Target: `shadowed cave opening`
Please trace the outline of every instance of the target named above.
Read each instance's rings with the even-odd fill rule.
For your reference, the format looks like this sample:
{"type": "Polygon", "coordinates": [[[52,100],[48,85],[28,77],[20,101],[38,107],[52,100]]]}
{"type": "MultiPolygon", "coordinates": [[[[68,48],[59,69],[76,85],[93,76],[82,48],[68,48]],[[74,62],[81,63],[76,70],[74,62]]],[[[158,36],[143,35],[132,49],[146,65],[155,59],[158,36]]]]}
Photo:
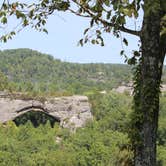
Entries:
{"type": "Polygon", "coordinates": [[[49,115],[44,112],[40,111],[37,111],[31,110],[17,117],[13,120],[14,122],[17,126],[26,124],[29,120],[32,123],[35,128],[36,128],[42,124],[43,125],[45,125],[47,122],[48,120],[49,122],[52,128],[53,126],[54,128],[55,123],[58,123],[59,125],[60,121],[59,119],[49,115]]]}

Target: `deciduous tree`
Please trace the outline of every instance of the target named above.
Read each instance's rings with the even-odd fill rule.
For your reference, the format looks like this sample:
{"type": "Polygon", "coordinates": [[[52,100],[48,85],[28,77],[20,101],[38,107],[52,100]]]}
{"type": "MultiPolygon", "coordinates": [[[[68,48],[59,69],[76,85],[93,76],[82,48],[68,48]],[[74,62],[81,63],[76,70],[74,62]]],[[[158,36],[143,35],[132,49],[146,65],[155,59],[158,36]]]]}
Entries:
{"type": "MultiPolygon", "coordinates": [[[[84,31],[85,38],[80,40],[81,45],[90,41],[94,44],[98,44],[105,45],[101,34],[105,33],[112,34],[117,37],[121,37],[121,32],[122,32],[137,36],[140,40],[140,50],[133,52],[132,58],[128,59],[128,63],[136,65],[136,70],[134,75],[134,112],[132,118],[132,123],[131,138],[135,154],[135,166],[156,166],[156,136],[158,123],[159,107],[159,99],[161,78],[164,59],[166,52],[166,4],[165,0],[93,0],[95,1],[87,0],[70,0],[66,1],[42,0],[37,4],[32,4],[30,5],[17,2],[11,4],[9,0],[4,0],[4,1],[1,7],[0,14],[1,23],[5,25],[8,21],[8,16],[16,16],[16,18],[21,20],[21,24],[22,28],[29,25],[37,30],[47,32],[44,28],[47,18],[50,15],[55,11],[64,11],[68,10],[78,16],[90,18],[90,27],[84,31]],[[127,27],[128,22],[134,20],[138,20],[142,18],[142,23],[140,28],[131,29],[127,27]]],[[[1,39],[5,42],[15,34],[15,30],[1,37],[1,39]]],[[[128,45],[128,42],[126,38],[121,38],[124,44],[128,45]]],[[[120,54],[124,54],[123,49],[120,54]]]]}

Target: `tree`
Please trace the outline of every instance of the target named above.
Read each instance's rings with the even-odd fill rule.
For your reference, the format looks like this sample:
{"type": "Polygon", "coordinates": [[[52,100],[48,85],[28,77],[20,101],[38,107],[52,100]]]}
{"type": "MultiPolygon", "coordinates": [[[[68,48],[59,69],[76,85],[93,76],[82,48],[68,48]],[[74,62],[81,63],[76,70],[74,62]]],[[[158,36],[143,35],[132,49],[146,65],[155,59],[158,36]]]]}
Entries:
{"type": "Polygon", "coordinates": [[[0,73],[0,91],[3,91],[9,88],[9,82],[7,77],[1,72],[0,73]]]}
{"type": "MultiPolygon", "coordinates": [[[[30,5],[16,2],[11,4],[8,0],[4,0],[0,13],[1,23],[6,24],[10,15],[15,15],[17,19],[21,19],[21,24],[22,28],[29,25],[37,30],[47,32],[43,27],[46,23],[47,17],[55,11],[64,11],[68,10],[78,16],[90,18],[90,27],[85,30],[85,38],[80,40],[81,45],[90,41],[94,44],[99,44],[104,45],[102,34],[106,32],[111,33],[118,38],[122,36],[121,31],[136,36],[140,39],[140,51],[134,51],[132,58],[128,59],[128,64],[135,64],[134,85],[134,112],[132,118],[132,123],[131,138],[135,155],[134,162],[136,166],[156,166],[156,135],[158,123],[160,86],[164,59],[166,52],[166,5],[165,0],[98,0],[94,1],[86,0],[70,0],[66,1],[44,0],[39,1],[39,3],[30,5]],[[140,29],[130,29],[126,26],[128,21],[133,19],[137,20],[142,18],[142,24],[140,29]],[[95,32],[95,36],[92,35],[92,31],[95,32]]],[[[3,36],[0,39],[5,42],[12,37],[16,33],[13,31],[3,36]]],[[[122,41],[127,45],[128,45],[127,39],[123,37],[122,41]]],[[[124,54],[124,50],[122,50],[120,54],[124,54]]]]}

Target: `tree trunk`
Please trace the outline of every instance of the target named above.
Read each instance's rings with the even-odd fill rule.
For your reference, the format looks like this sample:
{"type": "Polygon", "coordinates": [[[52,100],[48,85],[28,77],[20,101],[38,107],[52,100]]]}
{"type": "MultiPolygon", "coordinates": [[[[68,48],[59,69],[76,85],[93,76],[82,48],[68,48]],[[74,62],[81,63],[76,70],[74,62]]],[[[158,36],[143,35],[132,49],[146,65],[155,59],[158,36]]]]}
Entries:
{"type": "MultiPolygon", "coordinates": [[[[160,12],[156,10],[155,12],[149,11],[148,12],[144,11],[144,17],[141,38],[141,43],[142,45],[141,50],[142,52],[140,64],[140,73],[138,81],[140,82],[135,87],[135,92],[137,92],[134,97],[135,107],[135,112],[137,117],[134,126],[137,132],[137,135],[133,141],[134,142],[135,158],[135,166],[156,166],[156,140],[158,124],[159,108],[159,103],[160,87],[164,55],[165,54],[162,50],[160,43],[160,21],[161,19],[160,12]]],[[[146,5],[151,1],[153,7],[153,0],[146,0],[144,5],[146,10],[146,5]]]]}

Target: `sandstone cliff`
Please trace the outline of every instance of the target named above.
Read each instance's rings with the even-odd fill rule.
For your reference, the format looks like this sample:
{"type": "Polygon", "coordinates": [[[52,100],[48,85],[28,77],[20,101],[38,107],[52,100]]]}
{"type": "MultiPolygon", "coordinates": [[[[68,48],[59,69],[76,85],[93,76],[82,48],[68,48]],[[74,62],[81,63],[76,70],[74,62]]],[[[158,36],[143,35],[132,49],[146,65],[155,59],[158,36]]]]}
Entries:
{"type": "Polygon", "coordinates": [[[79,127],[83,127],[87,121],[92,120],[92,115],[90,109],[90,105],[86,96],[78,96],[62,97],[48,98],[47,100],[43,101],[36,100],[32,99],[25,100],[17,98],[13,99],[9,96],[6,96],[0,95],[0,123],[4,123],[10,120],[14,120],[17,117],[27,112],[32,110],[37,111],[41,111],[53,117],[60,122],[60,126],[64,127],[65,128],[75,129],[79,127]]]}

